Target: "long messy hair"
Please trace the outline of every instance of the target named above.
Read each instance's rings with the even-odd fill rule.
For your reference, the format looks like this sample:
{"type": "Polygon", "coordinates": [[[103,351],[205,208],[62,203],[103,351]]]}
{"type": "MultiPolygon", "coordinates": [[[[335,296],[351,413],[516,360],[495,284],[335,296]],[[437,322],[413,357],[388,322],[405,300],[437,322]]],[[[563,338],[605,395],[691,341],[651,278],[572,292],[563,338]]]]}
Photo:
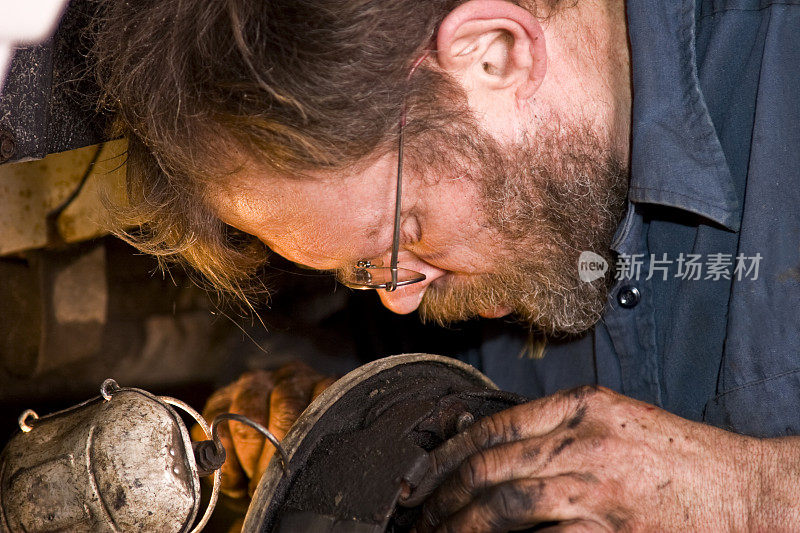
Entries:
{"type": "Polygon", "coordinates": [[[335,169],[354,163],[392,143],[404,100],[415,117],[406,131],[409,138],[447,123],[448,118],[433,101],[449,83],[441,73],[423,68],[415,74],[412,87],[405,76],[414,58],[426,48],[445,14],[464,0],[143,0],[101,0],[101,14],[94,29],[94,67],[101,90],[101,108],[114,114],[114,134],[128,138],[127,173],[128,208],[119,210],[120,235],[140,249],[165,259],[183,261],[201,272],[216,288],[243,295],[254,272],[266,261],[266,250],[260,243],[225,226],[203,202],[204,184],[233,170],[231,153],[246,153],[263,166],[284,173],[313,169],[335,169]]]}
{"type": "MultiPolygon", "coordinates": [[[[197,269],[215,288],[245,297],[258,268],[266,262],[267,249],[254,238],[236,231],[222,223],[203,201],[206,185],[235,171],[237,162],[231,154],[244,154],[261,167],[289,176],[310,169],[337,170],[392,147],[404,102],[411,118],[405,131],[412,165],[415,138],[422,147],[424,136],[444,129],[457,116],[468,112],[465,93],[446,73],[424,64],[409,81],[407,75],[413,62],[429,46],[446,14],[466,0],[98,0],[100,16],[93,28],[93,66],[101,91],[99,108],[114,115],[113,134],[127,137],[127,207],[117,209],[118,236],[167,262],[176,260],[197,269]]],[[[541,2],[554,7],[558,0],[541,2]]]]}

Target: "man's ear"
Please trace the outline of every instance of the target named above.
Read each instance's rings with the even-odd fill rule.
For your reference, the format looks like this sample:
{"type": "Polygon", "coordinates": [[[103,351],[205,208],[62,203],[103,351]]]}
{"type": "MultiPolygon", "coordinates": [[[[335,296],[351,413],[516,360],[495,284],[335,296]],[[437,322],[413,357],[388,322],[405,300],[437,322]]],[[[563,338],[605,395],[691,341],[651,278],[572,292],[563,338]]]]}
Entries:
{"type": "Polygon", "coordinates": [[[545,76],[547,59],[544,35],[540,24],[530,12],[523,8],[502,0],[470,0],[450,12],[440,26],[437,38],[438,64],[470,89],[489,92],[496,91],[512,91],[517,101],[527,100],[537,91],[545,76]]]}

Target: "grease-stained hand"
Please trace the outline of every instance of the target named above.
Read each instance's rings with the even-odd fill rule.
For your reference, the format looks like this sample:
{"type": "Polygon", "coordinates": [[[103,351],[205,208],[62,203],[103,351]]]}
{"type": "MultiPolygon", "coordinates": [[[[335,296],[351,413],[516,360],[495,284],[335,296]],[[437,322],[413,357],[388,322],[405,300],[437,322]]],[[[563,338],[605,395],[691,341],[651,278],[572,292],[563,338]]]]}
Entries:
{"type": "Polygon", "coordinates": [[[430,470],[403,505],[414,506],[424,502],[423,513],[416,526],[417,532],[506,532],[544,524],[558,531],[743,531],[750,528],[748,503],[757,488],[760,441],[680,418],[665,411],[602,388],[582,387],[511,408],[480,420],[433,451],[430,470]]]}
{"type": "MultiPolygon", "coordinates": [[[[214,392],[207,402],[202,415],[210,423],[216,415],[225,412],[241,414],[266,427],[280,440],[284,437],[305,408],[333,382],[336,378],[323,376],[304,363],[293,362],[273,371],[257,370],[245,373],[236,381],[214,392]]],[[[219,424],[219,434],[227,453],[226,460],[222,468],[221,492],[233,498],[251,497],[276,450],[256,429],[234,421],[219,424]]],[[[192,428],[193,440],[206,440],[199,426],[192,428]]]]}

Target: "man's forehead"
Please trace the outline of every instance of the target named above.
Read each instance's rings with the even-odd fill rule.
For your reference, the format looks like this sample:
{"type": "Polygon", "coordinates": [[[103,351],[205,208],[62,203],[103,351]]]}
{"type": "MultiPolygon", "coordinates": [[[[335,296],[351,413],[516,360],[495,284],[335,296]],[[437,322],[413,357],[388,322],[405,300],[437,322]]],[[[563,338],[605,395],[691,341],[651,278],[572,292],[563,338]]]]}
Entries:
{"type": "Polygon", "coordinates": [[[221,214],[228,213],[249,218],[255,215],[274,218],[282,213],[295,211],[299,204],[308,204],[309,198],[322,197],[330,193],[330,180],[328,176],[306,173],[301,176],[278,172],[252,163],[241,166],[238,170],[226,176],[208,188],[208,194],[214,206],[220,208],[221,214]]]}
{"type": "Polygon", "coordinates": [[[380,238],[383,230],[390,227],[394,189],[386,184],[387,180],[371,180],[372,173],[336,175],[332,172],[311,172],[301,175],[281,175],[275,172],[249,165],[232,174],[217,186],[208,187],[210,204],[221,220],[243,231],[257,236],[269,244],[292,241],[305,247],[319,245],[325,248],[331,238],[341,240],[344,234],[363,242],[370,242],[380,238]],[[381,181],[383,185],[375,186],[374,181],[381,181]]]}
{"type": "Polygon", "coordinates": [[[209,185],[206,189],[206,195],[207,200],[217,214],[223,221],[246,231],[242,226],[245,222],[258,216],[267,220],[276,218],[280,194],[267,184],[268,180],[259,181],[239,175],[235,175],[221,183],[209,185]]]}
{"type": "Polygon", "coordinates": [[[266,202],[276,210],[283,209],[285,205],[300,202],[306,205],[311,203],[321,205],[332,204],[355,207],[358,205],[369,204],[374,197],[380,202],[394,197],[396,170],[396,154],[384,154],[368,158],[346,167],[331,169],[308,169],[280,172],[262,166],[255,162],[242,166],[230,182],[231,188],[236,190],[236,196],[247,195],[258,195],[269,197],[266,202]]]}

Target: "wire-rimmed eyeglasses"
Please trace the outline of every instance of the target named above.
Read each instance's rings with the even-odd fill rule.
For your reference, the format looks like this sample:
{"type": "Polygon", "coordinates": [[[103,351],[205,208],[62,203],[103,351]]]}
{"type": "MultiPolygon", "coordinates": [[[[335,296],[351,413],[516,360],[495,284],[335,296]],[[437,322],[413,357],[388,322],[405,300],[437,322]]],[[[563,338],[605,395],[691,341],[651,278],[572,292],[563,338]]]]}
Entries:
{"type": "MultiPolygon", "coordinates": [[[[385,267],[374,265],[368,260],[358,261],[351,269],[340,274],[339,278],[341,283],[350,288],[357,289],[384,289],[388,292],[392,292],[398,288],[425,280],[426,275],[409,269],[398,268],[398,259],[400,235],[402,176],[404,140],[404,130],[406,123],[406,106],[404,102],[401,120],[399,124],[398,151],[398,158],[393,236],[390,267],[385,267]]],[[[416,60],[409,73],[407,79],[410,79],[416,69],[428,55],[428,51],[416,60]]]]}

